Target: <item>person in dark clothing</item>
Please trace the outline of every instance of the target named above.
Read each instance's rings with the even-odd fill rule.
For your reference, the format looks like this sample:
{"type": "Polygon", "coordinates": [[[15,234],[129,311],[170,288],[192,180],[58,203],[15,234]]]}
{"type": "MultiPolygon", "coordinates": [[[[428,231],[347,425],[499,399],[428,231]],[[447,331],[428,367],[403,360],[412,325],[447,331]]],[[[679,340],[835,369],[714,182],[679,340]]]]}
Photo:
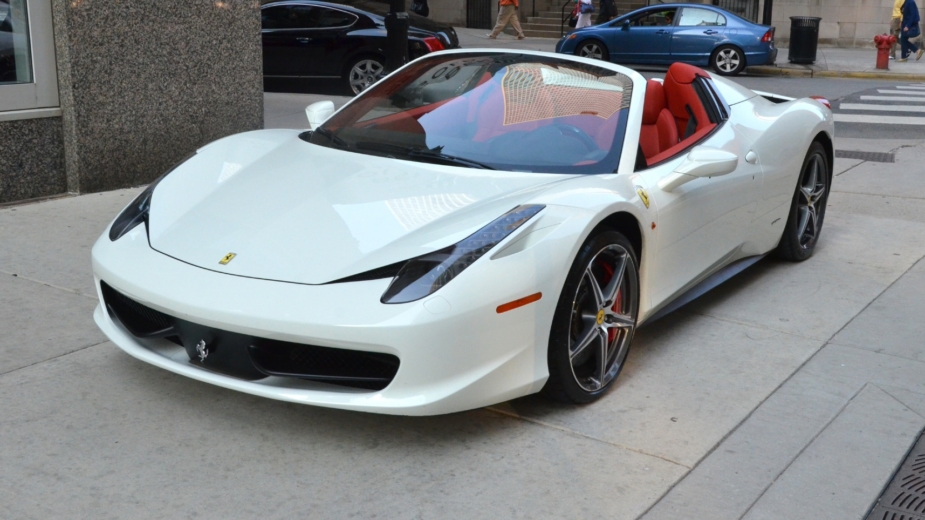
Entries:
{"type": "Polygon", "coordinates": [[[920,59],[923,53],[923,49],[920,49],[914,44],[910,40],[920,36],[920,18],[918,8],[914,0],[906,0],[902,9],[902,22],[901,45],[902,57],[899,61],[906,61],[910,53],[916,53],[916,60],[920,59]]]}
{"type": "Polygon", "coordinates": [[[615,18],[617,14],[615,5],[613,0],[600,0],[600,9],[599,14],[597,18],[596,24],[600,24],[605,23],[615,18]]]}

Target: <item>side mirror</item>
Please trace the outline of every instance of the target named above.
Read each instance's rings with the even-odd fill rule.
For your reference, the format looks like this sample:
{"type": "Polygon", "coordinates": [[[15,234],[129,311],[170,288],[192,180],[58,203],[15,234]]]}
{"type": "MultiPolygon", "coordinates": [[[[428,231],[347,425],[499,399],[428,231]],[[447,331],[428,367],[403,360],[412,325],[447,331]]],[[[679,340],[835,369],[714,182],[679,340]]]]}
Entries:
{"type": "Polygon", "coordinates": [[[630,29],[630,20],[625,20],[622,25],[622,30],[627,31],[630,29]]]}
{"type": "Polygon", "coordinates": [[[698,178],[720,176],[733,172],[738,164],[738,156],[730,152],[709,146],[696,146],[688,155],[685,161],[680,164],[672,173],[659,181],[658,186],[664,191],[669,192],[686,183],[698,178]]]}
{"type": "Polygon", "coordinates": [[[307,106],[305,110],[310,129],[314,130],[327,120],[335,111],[335,107],[332,101],[327,100],[325,101],[320,101],[307,106]]]}

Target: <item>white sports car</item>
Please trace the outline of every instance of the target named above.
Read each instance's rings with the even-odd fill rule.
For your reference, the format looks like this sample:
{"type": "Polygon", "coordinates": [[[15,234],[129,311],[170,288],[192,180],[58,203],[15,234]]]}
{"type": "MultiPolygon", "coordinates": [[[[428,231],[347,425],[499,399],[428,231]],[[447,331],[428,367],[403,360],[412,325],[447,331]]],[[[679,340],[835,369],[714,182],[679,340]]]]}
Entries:
{"type": "Polygon", "coordinates": [[[636,329],[767,253],[798,261],[809,258],[819,237],[832,176],[834,120],[825,100],[783,98],[755,92],[689,65],[673,64],[663,81],[646,79],[628,68],[589,59],[538,52],[461,50],[429,54],[394,72],[336,112],[328,101],[307,108],[311,131],[265,130],[230,136],[207,145],[151,185],[119,215],[93,247],[92,259],[100,301],[95,322],[116,345],[143,361],[204,382],[279,400],[363,411],[415,415],[440,414],[479,407],[540,391],[555,399],[582,404],[598,398],[615,384],[636,329]]]}

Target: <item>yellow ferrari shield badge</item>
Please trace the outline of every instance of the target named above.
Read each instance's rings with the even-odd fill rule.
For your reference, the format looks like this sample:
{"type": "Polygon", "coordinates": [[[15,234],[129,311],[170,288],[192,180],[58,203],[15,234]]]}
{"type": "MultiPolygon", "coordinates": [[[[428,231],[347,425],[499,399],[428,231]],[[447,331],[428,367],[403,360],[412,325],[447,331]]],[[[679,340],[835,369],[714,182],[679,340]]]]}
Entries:
{"type": "Polygon", "coordinates": [[[604,321],[605,317],[605,312],[604,310],[600,310],[597,315],[596,318],[597,325],[601,325],[604,321]]]}
{"type": "Polygon", "coordinates": [[[219,264],[222,265],[227,265],[232,259],[236,257],[236,253],[231,252],[227,254],[220,260],[219,264]]]}
{"type": "Polygon", "coordinates": [[[636,186],[636,190],[641,200],[647,209],[649,208],[650,204],[648,195],[645,189],[640,186],[636,186]]]}

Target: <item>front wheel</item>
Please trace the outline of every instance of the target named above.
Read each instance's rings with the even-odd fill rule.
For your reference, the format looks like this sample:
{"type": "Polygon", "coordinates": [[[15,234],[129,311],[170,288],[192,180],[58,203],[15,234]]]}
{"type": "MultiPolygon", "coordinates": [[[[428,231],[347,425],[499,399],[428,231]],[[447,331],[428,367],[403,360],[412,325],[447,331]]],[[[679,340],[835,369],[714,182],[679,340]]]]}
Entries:
{"type": "Polygon", "coordinates": [[[792,202],[786,225],[776,251],[777,256],[783,259],[796,262],[806,260],[812,255],[822,229],[828,195],[830,189],[832,174],[824,148],[819,142],[813,142],[804,160],[800,176],[792,202]]]}
{"type": "Polygon", "coordinates": [[[614,231],[604,231],[591,236],[582,247],[569,272],[553,318],[548,349],[549,378],[543,389],[545,395],[558,401],[574,403],[587,403],[598,399],[616,379],[623,367],[635,331],[639,304],[638,268],[635,251],[629,241],[621,234],[614,231]]]}
{"type": "Polygon", "coordinates": [[[354,95],[356,95],[368,88],[384,76],[384,60],[378,57],[370,56],[365,56],[354,60],[350,64],[346,69],[343,79],[346,90],[354,95]]]}
{"type": "Polygon", "coordinates": [[[739,48],[730,45],[726,45],[718,48],[711,57],[711,64],[714,71],[723,76],[731,76],[739,74],[745,68],[746,64],[745,56],[739,48]]]}
{"type": "Polygon", "coordinates": [[[577,56],[601,60],[609,61],[609,53],[605,45],[598,41],[591,40],[584,42],[577,47],[574,54],[577,56]]]}

